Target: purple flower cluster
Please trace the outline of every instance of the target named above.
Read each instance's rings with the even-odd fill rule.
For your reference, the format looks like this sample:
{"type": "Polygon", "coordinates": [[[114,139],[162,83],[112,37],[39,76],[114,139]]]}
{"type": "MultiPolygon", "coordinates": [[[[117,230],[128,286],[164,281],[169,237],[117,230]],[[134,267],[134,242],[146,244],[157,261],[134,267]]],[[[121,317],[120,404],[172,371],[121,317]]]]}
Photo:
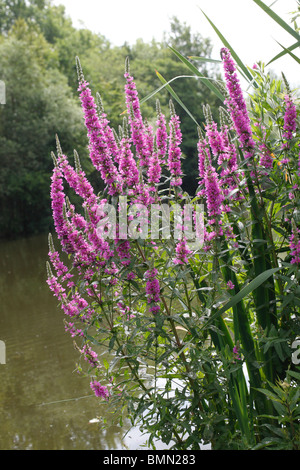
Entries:
{"type": "Polygon", "coordinates": [[[85,344],[80,352],[83,354],[85,360],[89,362],[89,364],[93,366],[94,367],[100,367],[100,366],[97,353],[91,349],[91,347],[86,344],[86,346],[85,344]]]}
{"type": "Polygon", "coordinates": [[[148,180],[149,184],[156,184],[160,182],[162,172],[162,168],[164,161],[167,149],[167,140],[168,136],[167,134],[165,116],[161,112],[158,105],[158,117],[156,123],[157,127],[153,151],[149,161],[148,176],[148,180]]]}
{"type": "Polygon", "coordinates": [[[98,397],[107,400],[109,399],[109,392],[107,387],[106,386],[102,386],[98,381],[95,380],[89,383],[91,388],[94,392],[97,398],[98,397]]]}
{"type": "Polygon", "coordinates": [[[120,240],[116,239],[115,242],[116,251],[117,251],[120,261],[122,265],[127,266],[130,264],[131,258],[131,251],[130,242],[127,240],[120,240]]]}
{"type": "Polygon", "coordinates": [[[188,248],[187,243],[185,238],[184,238],[177,243],[175,251],[176,251],[176,256],[174,260],[172,261],[177,265],[183,265],[188,263],[188,256],[193,252],[188,248]]]}
{"type": "Polygon", "coordinates": [[[220,185],[218,175],[214,167],[210,164],[208,164],[205,171],[204,180],[206,201],[207,203],[208,215],[212,218],[214,218],[222,213],[222,205],[224,198],[220,185]]]}
{"type": "Polygon", "coordinates": [[[244,151],[246,159],[254,155],[255,143],[252,135],[251,124],[242,90],[237,76],[235,64],[228,49],[226,48],[221,48],[221,54],[225,75],[226,84],[229,95],[225,101],[230,113],[239,139],[240,145],[244,151]]]}
{"type": "Polygon", "coordinates": [[[267,146],[265,143],[261,143],[259,146],[260,152],[261,150],[261,155],[259,163],[260,166],[267,169],[272,169],[274,161],[274,156],[272,152],[267,146]]]}
{"type": "Polygon", "coordinates": [[[56,232],[62,244],[63,249],[69,254],[73,254],[75,265],[80,265],[87,266],[94,262],[96,257],[101,257],[104,261],[111,257],[112,253],[107,242],[97,235],[96,226],[98,221],[97,212],[97,199],[90,184],[86,178],[84,172],[72,169],[65,156],[61,154],[56,161],[57,163],[53,171],[51,186],[51,200],[53,216],[56,232]],[[83,198],[83,206],[86,208],[89,215],[89,221],[75,211],[74,205],[67,202],[64,192],[63,183],[64,178],[78,195],[83,198]]]}
{"type": "Polygon", "coordinates": [[[136,187],[139,183],[139,174],[138,170],[131,147],[131,140],[127,137],[123,137],[120,143],[119,162],[119,171],[123,181],[123,189],[127,188],[136,187]]]}
{"type": "MultiPolygon", "coordinates": [[[[219,236],[224,234],[227,239],[231,241],[236,238],[232,228],[223,216],[232,210],[227,202],[232,201],[238,201],[244,198],[242,191],[238,188],[244,173],[237,172],[238,168],[237,153],[236,147],[230,138],[228,126],[224,122],[223,115],[221,115],[221,130],[218,129],[210,114],[206,109],[206,116],[207,122],[205,127],[206,133],[204,138],[202,133],[199,129],[198,152],[199,186],[198,195],[204,197],[207,205],[207,210],[209,218],[208,222],[212,229],[205,227],[204,234],[205,245],[203,250],[209,250],[211,247],[211,241],[219,236]],[[211,155],[213,155],[220,167],[220,174],[213,165],[211,155]]],[[[236,242],[232,244],[235,246],[236,242]]]]}
{"type": "Polygon", "coordinates": [[[283,127],[284,131],[283,135],[283,139],[290,140],[293,138],[293,135],[296,130],[297,120],[297,112],[296,107],[291,97],[290,97],[288,93],[284,98],[285,99],[286,107],[284,118],[284,125],[283,127]]]}
{"type": "Polygon", "coordinates": [[[180,127],[180,120],[173,110],[173,108],[171,105],[171,110],[172,114],[171,119],[169,124],[170,128],[169,142],[168,165],[169,170],[171,175],[171,186],[181,186],[182,182],[181,155],[182,155],[180,147],[182,140],[182,135],[180,127]]]}
{"type": "MultiPolygon", "coordinates": [[[[94,166],[100,173],[103,180],[108,186],[109,195],[121,194],[122,188],[121,179],[113,160],[112,149],[116,150],[117,148],[116,144],[112,142],[113,138],[112,132],[108,132],[109,128],[108,123],[106,119],[99,119],[97,111],[97,107],[87,82],[86,81],[82,81],[79,86],[80,97],[84,113],[85,123],[89,140],[90,157],[94,166]]],[[[115,155],[115,156],[118,161],[118,155],[115,155]]]]}
{"type": "Polygon", "coordinates": [[[198,169],[200,180],[200,184],[201,184],[204,178],[205,174],[205,162],[208,161],[211,165],[211,160],[210,153],[207,141],[206,140],[201,134],[199,138],[197,145],[198,155],[198,169]]]}
{"type": "Polygon", "coordinates": [[[160,310],[160,286],[157,277],[158,272],[156,268],[154,268],[149,270],[145,273],[146,283],[146,292],[148,304],[150,304],[149,310],[154,314],[158,313],[160,310]]]}
{"type": "Polygon", "coordinates": [[[126,80],[125,91],[125,95],[127,110],[129,118],[129,123],[131,131],[133,144],[136,146],[136,153],[140,167],[148,167],[151,150],[153,144],[151,132],[151,128],[146,129],[146,127],[143,121],[140,109],[138,94],[134,80],[127,70],[124,76],[126,80]]]}
{"type": "Polygon", "coordinates": [[[167,131],[166,120],[164,115],[161,111],[158,102],[157,105],[157,113],[158,115],[156,123],[157,127],[156,136],[156,143],[158,156],[161,161],[164,161],[166,155],[167,149],[167,140],[168,136],[167,131]]]}
{"type": "MultiPolygon", "coordinates": [[[[237,172],[238,167],[237,162],[236,146],[230,141],[228,134],[228,127],[223,123],[219,132],[217,125],[214,121],[210,121],[206,126],[206,135],[208,139],[208,143],[213,155],[217,158],[217,162],[221,167],[220,178],[220,183],[224,197],[228,197],[231,192],[237,188],[239,179],[237,172]]],[[[229,198],[236,200],[240,199],[240,194],[236,192],[229,198]]],[[[204,176],[205,171],[203,167],[204,163],[201,162],[201,174],[204,176]]],[[[210,157],[208,160],[211,166],[210,157]]],[[[200,168],[200,160],[199,162],[199,170],[200,168]]]]}
{"type": "Polygon", "coordinates": [[[294,225],[293,227],[292,234],[290,237],[290,245],[292,260],[291,259],[291,264],[296,264],[300,265],[300,229],[299,229],[294,225]]]}
{"type": "Polygon", "coordinates": [[[208,139],[209,144],[211,148],[213,155],[220,158],[220,157],[224,152],[224,144],[221,133],[219,132],[217,128],[217,124],[213,121],[212,121],[207,124],[205,128],[206,130],[206,135],[208,139]]]}
{"type": "MultiPolygon", "coordinates": [[[[60,301],[62,309],[67,317],[75,318],[79,320],[84,323],[87,319],[88,321],[94,313],[93,309],[89,307],[87,300],[82,297],[78,292],[72,292],[71,295],[68,295],[65,288],[62,284],[67,276],[65,275],[58,281],[59,274],[54,275],[51,269],[50,264],[47,264],[47,270],[48,276],[47,283],[50,289],[53,293],[56,298],[60,301]]],[[[74,324],[72,322],[72,336],[82,334],[82,330],[73,328],[74,324]]],[[[70,285],[68,282],[68,288],[70,285]]]]}
{"type": "Polygon", "coordinates": [[[240,358],[239,345],[237,345],[233,347],[233,354],[235,362],[236,360],[238,361],[242,360],[241,356],[240,358]]]}

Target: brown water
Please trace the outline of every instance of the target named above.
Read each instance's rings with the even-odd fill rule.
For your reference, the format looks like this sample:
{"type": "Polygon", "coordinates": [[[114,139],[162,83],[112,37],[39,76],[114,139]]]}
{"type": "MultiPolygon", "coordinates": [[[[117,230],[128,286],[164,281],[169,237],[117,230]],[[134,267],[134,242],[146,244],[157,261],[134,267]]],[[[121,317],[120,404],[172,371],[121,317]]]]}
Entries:
{"type": "Polygon", "coordinates": [[[111,425],[107,415],[108,423],[106,430],[100,430],[99,424],[89,422],[100,415],[105,416],[105,408],[93,394],[89,386],[89,379],[80,376],[74,371],[78,355],[73,346],[71,336],[64,331],[63,314],[47,285],[45,264],[48,250],[47,235],[43,235],[15,241],[0,242],[0,341],[5,342],[6,354],[6,364],[0,364],[0,450],[24,449],[33,450],[91,450],[139,449],[146,439],[134,428],[125,439],[122,438],[127,429],[111,425]]]}

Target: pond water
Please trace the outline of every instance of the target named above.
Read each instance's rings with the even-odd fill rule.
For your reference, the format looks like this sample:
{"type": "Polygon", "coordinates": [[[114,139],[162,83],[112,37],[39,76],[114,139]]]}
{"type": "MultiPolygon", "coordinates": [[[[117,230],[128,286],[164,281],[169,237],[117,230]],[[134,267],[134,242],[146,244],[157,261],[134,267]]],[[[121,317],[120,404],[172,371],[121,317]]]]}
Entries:
{"type": "MultiPolygon", "coordinates": [[[[5,346],[5,363],[0,364],[0,450],[95,450],[142,449],[147,437],[141,435],[137,429],[132,429],[124,440],[123,435],[130,428],[113,426],[108,415],[108,424],[105,430],[101,430],[98,423],[89,422],[100,415],[105,417],[105,408],[90,390],[88,378],[79,376],[75,370],[78,354],[74,349],[71,336],[64,331],[63,314],[46,283],[46,270],[45,266],[48,250],[47,235],[40,235],[20,240],[0,242],[0,340],[5,346]]],[[[158,442],[157,449],[164,449],[158,442]]]]}

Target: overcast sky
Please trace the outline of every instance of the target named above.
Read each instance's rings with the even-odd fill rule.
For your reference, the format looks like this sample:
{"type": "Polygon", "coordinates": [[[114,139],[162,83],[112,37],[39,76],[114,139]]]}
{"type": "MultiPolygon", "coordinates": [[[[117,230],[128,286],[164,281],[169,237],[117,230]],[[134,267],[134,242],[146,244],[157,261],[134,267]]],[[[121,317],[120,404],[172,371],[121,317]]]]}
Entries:
{"type": "MultiPolygon", "coordinates": [[[[182,21],[191,26],[193,32],[200,32],[202,36],[211,38],[214,45],[214,57],[219,59],[219,51],[222,44],[202,13],[201,9],[206,13],[219,29],[241,58],[247,65],[252,66],[254,62],[261,60],[266,63],[281,50],[276,40],[287,48],[296,41],[281,28],[251,0],[85,0],[53,0],[53,5],[61,4],[65,6],[67,15],[71,17],[74,26],[79,28],[83,25],[94,32],[102,34],[113,44],[118,46],[126,42],[133,44],[138,38],[142,38],[146,43],[154,38],[160,42],[164,32],[170,30],[170,18],[175,15],[182,21]]],[[[299,66],[292,58],[288,57],[272,64],[272,69],[279,73],[283,70],[292,85],[300,83],[299,66]]],[[[266,5],[273,5],[272,9],[290,24],[291,12],[297,10],[297,0],[292,0],[265,0],[266,5]]]]}

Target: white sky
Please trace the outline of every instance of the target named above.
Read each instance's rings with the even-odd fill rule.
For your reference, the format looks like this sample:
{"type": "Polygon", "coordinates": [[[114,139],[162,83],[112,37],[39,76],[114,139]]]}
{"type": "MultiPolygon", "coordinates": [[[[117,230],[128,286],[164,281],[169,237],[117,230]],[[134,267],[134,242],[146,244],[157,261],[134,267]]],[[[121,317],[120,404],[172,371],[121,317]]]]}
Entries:
{"type": "MultiPolygon", "coordinates": [[[[53,5],[61,4],[65,6],[67,15],[71,17],[74,26],[79,28],[83,25],[94,32],[102,34],[113,44],[119,46],[126,42],[133,44],[138,38],[142,38],[145,42],[150,42],[154,38],[160,42],[164,32],[170,30],[170,20],[171,16],[177,16],[181,22],[186,22],[192,29],[194,33],[199,32],[202,36],[211,38],[214,45],[213,58],[219,58],[219,51],[222,44],[200,9],[212,20],[240,57],[247,65],[252,66],[254,62],[261,60],[266,63],[275,55],[282,50],[276,40],[286,47],[292,45],[295,41],[290,35],[285,32],[259,7],[251,0],[104,0],[53,0],[53,5]]],[[[290,56],[272,64],[271,68],[279,74],[283,70],[292,86],[299,85],[300,80],[299,71],[300,67],[290,56]]],[[[291,12],[297,10],[297,0],[278,0],[271,8],[277,13],[290,25],[291,12]]],[[[273,0],[263,0],[268,5],[272,5],[273,0]]]]}

